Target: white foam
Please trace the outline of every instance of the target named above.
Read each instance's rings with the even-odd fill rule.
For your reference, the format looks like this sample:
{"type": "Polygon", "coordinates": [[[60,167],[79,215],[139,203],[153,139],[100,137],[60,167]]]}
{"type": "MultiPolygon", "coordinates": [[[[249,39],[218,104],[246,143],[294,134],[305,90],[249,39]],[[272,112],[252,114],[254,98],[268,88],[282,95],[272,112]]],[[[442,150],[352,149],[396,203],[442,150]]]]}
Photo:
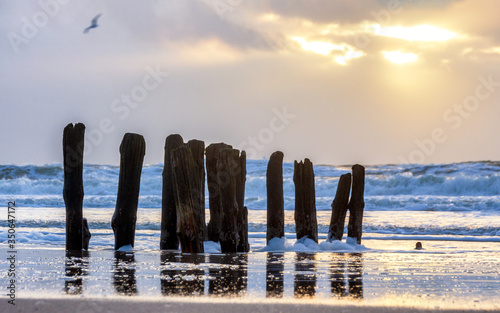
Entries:
{"type": "Polygon", "coordinates": [[[132,252],[134,251],[134,247],[133,246],[129,244],[130,245],[125,245],[119,248],[117,251],[122,252],[132,252]]]}
{"type": "Polygon", "coordinates": [[[353,241],[342,242],[337,240],[329,241],[328,240],[318,243],[311,239],[306,237],[304,237],[295,241],[283,237],[279,238],[272,238],[269,242],[267,246],[257,251],[258,252],[318,252],[325,251],[348,252],[358,252],[370,250],[362,245],[357,244],[355,240],[353,241]]]}

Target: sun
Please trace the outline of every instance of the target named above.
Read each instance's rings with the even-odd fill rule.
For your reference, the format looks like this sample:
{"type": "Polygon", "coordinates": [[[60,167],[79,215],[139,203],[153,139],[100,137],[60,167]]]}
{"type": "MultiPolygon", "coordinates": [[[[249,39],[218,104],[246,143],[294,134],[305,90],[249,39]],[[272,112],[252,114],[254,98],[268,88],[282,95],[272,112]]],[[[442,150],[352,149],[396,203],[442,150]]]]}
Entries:
{"type": "Polygon", "coordinates": [[[402,64],[416,61],[418,59],[418,55],[413,53],[407,53],[397,50],[395,51],[382,51],[382,54],[383,52],[385,58],[394,63],[398,64],[402,64]]]}

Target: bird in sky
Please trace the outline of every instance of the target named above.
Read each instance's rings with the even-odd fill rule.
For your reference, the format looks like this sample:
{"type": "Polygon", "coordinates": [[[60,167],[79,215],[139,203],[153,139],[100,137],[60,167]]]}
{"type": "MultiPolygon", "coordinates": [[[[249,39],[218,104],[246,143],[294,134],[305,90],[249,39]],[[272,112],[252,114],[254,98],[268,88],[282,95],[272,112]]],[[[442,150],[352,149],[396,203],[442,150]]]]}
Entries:
{"type": "Polygon", "coordinates": [[[97,23],[98,20],[102,14],[100,14],[96,15],[93,19],[92,18],[91,25],[84,30],[83,33],[88,33],[90,29],[95,28],[99,26],[97,23]]]}

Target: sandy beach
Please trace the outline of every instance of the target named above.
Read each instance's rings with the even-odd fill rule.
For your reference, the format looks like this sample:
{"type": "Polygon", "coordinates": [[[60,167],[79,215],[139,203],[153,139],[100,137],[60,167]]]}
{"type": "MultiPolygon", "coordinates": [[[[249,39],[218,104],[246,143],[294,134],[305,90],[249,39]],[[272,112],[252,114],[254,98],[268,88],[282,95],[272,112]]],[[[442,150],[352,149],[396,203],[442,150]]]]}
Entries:
{"type": "MultiPolygon", "coordinates": [[[[56,298],[52,299],[28,298],[19,301],[14,310],[8,308],[7,312],[35,312],[46,313],[72,312],[79,313],[104,312],[108,313],[115,312],[125,313],[132,312],[136,313],[157,312],[189,312],[222,313],[226,312],[237,313],[274,313],[285,312],[289,313],[310,312],[320,313],[324,312],[361,313],[372,313],[413,312],[417,313],[434,312],[445,312],[449,313],[470,311],[479,312],[499,312],[499,309],[468,309],[457,306],[453,308],[429,307],[416,307],[409,305],[390,305],[371,306],[355,304],[328,304],[324,302],[294,301],[279,301],[274,300],[262,301],[247,301],[239,299],[227,300],[211,300],[211,301],[189,298],[147,299],[113,298],[114,299],[92,298],[85,299],[79,298],[56,298]]],[[[5,306],[1,306],[4,312],[5,306]]]]}

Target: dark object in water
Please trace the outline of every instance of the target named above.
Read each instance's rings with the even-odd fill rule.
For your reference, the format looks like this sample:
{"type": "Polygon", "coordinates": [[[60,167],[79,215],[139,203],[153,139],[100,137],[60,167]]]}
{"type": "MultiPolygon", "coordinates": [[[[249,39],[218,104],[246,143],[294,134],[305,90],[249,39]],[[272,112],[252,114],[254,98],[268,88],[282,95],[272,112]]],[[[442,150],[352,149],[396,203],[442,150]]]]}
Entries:
{"type": "Polygon", "coordinates": [[[418,250],[422,250],[423,249],[422,244],[421,242],[417,242],[416,245],[415,249],[418,250]]]}
{"type": "Polygon", "coordinates": [[[91,238],[91,234],[89,229],[87,219],[85,218],[82,219],[83,227],[83,248],[84,250],[88,250],[90,238],[91,238]]]}
{"type": "Polygon", "coordinates": [[[203,241],[205,238],[201,237],[199,225],[200,225],[198,210],[200,206],[199,192],[198,188],[202,185],[198,167],[195,162],[190,148],[186,144],[172,151],[171,155],[173,178],[173,186],[177,220],[177,234],[181,247],[182,253],[204,253],[203,241]]]}
{"type": "Polygon", "coordinates": [[[296,235],[298,240],[306,236],[318,243],[318,236],[316,210],[315,199],[315,190],[313,164],[307,157],[303,162],[294,161],[294,172],[293,179],[295,186],[295,211],[296,235]]]}
{"type": "Polygon", "coordinates": [[[179,242],[176,231],[177,229],[177,215],[174,195],[172,163],[171,156],[171,152],[184,144],[183,139],[179,134],[172,134],[167,137],[165,141],[164,152],[164,167],[162,175],[162,203],[161,226],[160,249],[165,250],[170,249],[177,250],[179,246],[179,242]]]}
{"type": "Polygon", "coordinates": [[[66,209],[66,250],[75,251],[82,251],[84,239],[83,228],[83,209],[82,209],[84,193],[83,182],[83,160],[84,142],[85,126],[81,123],[74,124],[69,124],[64,128],[63,137],[64,178],[63,196],[66,209]]]}
{"type": "Polygon", "coordinates": [[[362,230],[362,224],[364,208],[365,204],[364,199],[365,171],[364,167],[358,164],[352,166],[352,178],[353,176],[352,185],[351,198],[348,204],[348,208],[350,213],[348,225],[348,237],[355,238],[358,244],[361,244],[362,230]]]}
{"type": "Polygon", "coordinates": [[[338,240],[342,240],[346,215],[348,208],[349,197],[351,186],[351,173],[341,175],[340,177],[335,197],[331,205],[332,209],[332,214],[329,229],[328,237],[328,241],[338,240]]]}
{"type": "Polygon", "coordinates": [[[280,238],[285,236],[284,227],[284,207],[283,184],[283,162],[284,154],[280,151],[275,151],[270,157],[267,168],[266,177],[267,201],[267,231],[266,236],[267,244],[274,237],[280,238]]]}
{"type": "Polygon", "coordinates": [[[143,136],[127,132],[124,136],[120,146],[120,164],[119,179],[116,206],[112,219],[111,224],[115,237],[115,251],[123,246],[128,245],[134,246],[135,233],[140,186],[140,181],[143,162],[145,154],[146,145],[143,136]]]}

